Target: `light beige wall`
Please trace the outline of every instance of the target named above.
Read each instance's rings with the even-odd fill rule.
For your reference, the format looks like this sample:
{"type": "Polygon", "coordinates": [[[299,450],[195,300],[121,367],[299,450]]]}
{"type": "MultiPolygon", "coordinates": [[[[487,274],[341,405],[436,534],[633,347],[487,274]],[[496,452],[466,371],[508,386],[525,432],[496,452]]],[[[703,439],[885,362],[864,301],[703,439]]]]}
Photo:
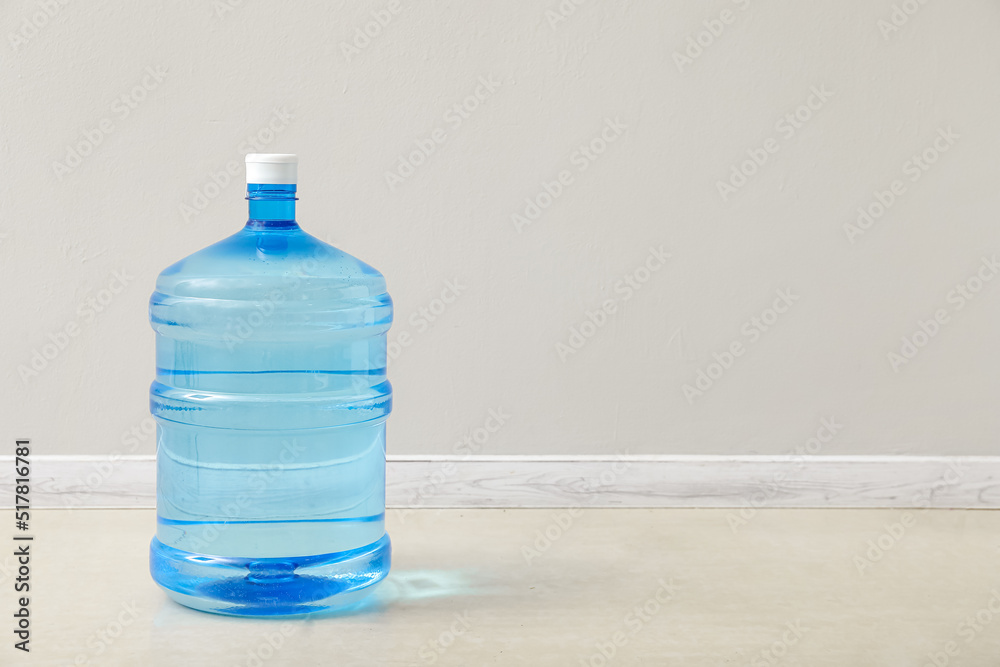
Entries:
{"type": "Polygon", "coordinates": [[[998,429],[1000,280],[987,281],[971,301],[952,292],[1000,250],[998,207],[1000,7],[988,0],[879,2],[496,2],[372,3],[42,2],[16,0],[0,7],[5,42],[0,70],[3,184],[0,190],[0,261],[3,267],[3,437],[30,436],[47,454],[152,453],[152,439],[142,435],[154,357],[145,308],[156,272],[179,258],[238,229],[245,218],[241,161],[246,150],[300,153],[300,220],[306,229],[383,269],[398,307],[392,341],[409,340],[390,366],[397,397],[389,444],[394,453],[451,453],[466,434],[484,441],[481,453],[787,453],[806,444],[823,453],[991,454],[998,429]],[[736,341],[743,351],[704,394],[688,400],[683,389],[736,341]],[[910,361],[894,369],[887,356],[937,314],[947,320],[910,361]],[[387,184],[386,172],[432,134],[440,140],[432,155],[400,183],[387,184]],[[878,222],[853,235],[844,229],[897,180],[895,200],[878,222]],[[613,302],[581,349],[562,356],[558,347],[608,300],[613,302]],[[530,225],[511,220],[562,175],[562,190],[530,225]],[[753,153],[762,163],[740,188],[721,196],[718,184],[753,153]],[[783,290],[794,303],[755,339],[750,329],[783,290]],[[462,289],[426,327],[419,309],[433,308],[450,281],[462,289]],[[100,142],[74,167],[66,151],[89,137],[100,142]],[[936,146],[944,150],[925,172],[907,161],[936,146]],[[592,162],[578,150],[603,135],[611,141],[592,162]],[[448,110],[477,92],[483,98],[466,118],[448,110]],[[221,188],[211,181],[230,161],[240,167],[221,188]],[[647,281],[626,300],[625,276],[647,277],[647,281]],[[69,327],[77,332],[60,350],[45,346],[69,327]],[[799,128],[780,119],[811,102],[799,128]],[[23,372],[46,351],[53,356],[36,375],[23,372]],[[99,295],[110,301],[96,313],[86,303],[99,295]],[[348,46],[366,26],[378,35],[348,46]],[[248,135],[271,140],[250,150],[248,135]],[[662,266],[649,249],[671,255],[662,266]]]}

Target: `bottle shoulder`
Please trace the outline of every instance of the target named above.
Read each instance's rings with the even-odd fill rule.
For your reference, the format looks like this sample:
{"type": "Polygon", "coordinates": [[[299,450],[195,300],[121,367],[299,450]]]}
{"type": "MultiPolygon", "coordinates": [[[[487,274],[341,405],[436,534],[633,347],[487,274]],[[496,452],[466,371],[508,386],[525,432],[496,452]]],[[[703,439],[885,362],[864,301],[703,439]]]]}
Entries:
{"type": "Polygon", "coordinates": [[[271,290],[294,290],[300,298],[319,296],[325,300],[349,298],[371,298],[386,295],[386,283],[381,273],[361,260],[295,227],[291,229],[269,230],[243,229],[182,259],[163,270],[157,278],[156,292],[164,296],[227,299],[258,299],[271,290]]]}

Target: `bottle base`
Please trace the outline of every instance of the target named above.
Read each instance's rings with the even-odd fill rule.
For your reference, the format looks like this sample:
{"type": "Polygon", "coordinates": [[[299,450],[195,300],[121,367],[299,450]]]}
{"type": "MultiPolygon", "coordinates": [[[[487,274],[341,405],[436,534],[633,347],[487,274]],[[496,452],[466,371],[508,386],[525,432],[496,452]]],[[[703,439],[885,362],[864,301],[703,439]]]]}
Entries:
{"type": "Polygon", "coordinates": [[[312,556],[256,559],[206,555],[184,551],[165,545],[154,537],[150,546],[150,569],[153,579],[176,602],[200,611],[237,616],[290,616],[341,611],[358,604],[371,593],[389,572],[391,560],[391,544],[387,533],[379,540],[369,545],[352,550],[312,556]]]}

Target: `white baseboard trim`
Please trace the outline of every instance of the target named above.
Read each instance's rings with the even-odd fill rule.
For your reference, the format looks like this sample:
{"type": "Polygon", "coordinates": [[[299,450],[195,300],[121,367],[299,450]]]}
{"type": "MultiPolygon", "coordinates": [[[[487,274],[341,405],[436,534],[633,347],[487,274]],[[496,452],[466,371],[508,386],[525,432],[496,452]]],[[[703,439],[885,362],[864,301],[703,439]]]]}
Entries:
{"type": "MultiPolygon", "coordinates": [[[[716,508],[866,508],[915,507],[983,509],[1000,508],[1000,457],[858,456],[641,456],[510,456],[464,457],[430,456],[390,456],[387,465],[387,507],[394,508],[587,507],[716,508]]],[[[32,456],[30,498],[32,508],[155,508],[155,458],[151,456],[32,456]]],[[[0,456],[0,507],[9,508],[15,505],[13,456],[0,456]]]]}

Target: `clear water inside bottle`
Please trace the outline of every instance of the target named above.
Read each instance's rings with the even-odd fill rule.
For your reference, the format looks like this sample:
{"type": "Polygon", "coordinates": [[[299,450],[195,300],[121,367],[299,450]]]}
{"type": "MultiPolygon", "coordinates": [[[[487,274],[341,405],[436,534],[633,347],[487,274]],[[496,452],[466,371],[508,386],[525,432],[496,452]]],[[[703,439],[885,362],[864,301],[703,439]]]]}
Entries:
{"type": "Polygon", "coordinates": [[[251,219],[241,231],[172,265],[161,273],[150,301],[150,321],[156,333],[156,376],[150,390],[151,411],[157,422],[157,528],[150,555],[153,577],[175,600],[202,610],[241,615],[285,615],[322,611],[352,604],[388,573],[390,549],[385,530],[385,423],[391,409],[391,388],[386,376],[386,333],[392,321],[392,304],[382,275],[368,265],[304,232],[294,220],[294,186],[250,185],[251,219]]]}

